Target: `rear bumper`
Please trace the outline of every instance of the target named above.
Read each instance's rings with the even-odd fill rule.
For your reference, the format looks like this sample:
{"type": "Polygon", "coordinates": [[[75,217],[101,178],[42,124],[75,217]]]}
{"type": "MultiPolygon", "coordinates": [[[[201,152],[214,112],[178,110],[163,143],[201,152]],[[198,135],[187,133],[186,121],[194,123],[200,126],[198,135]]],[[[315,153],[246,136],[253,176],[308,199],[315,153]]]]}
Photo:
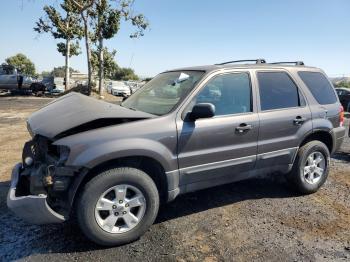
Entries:
{"type": "Polygon", "coordinates": [[[343,127],[338,127],[331,130],[333,131],[330,132],[333,138],[333,147],[332,154],[339,150],[343,141],[345,137],[346,131],[346,127],[342,126],[343,127]]]}
{"type": "Polygon", "coordinates": [[[24,220],[29,223],[34,224],[41,224],[60,223],[65,221],[65,218],[51,209],[46,200],[48,195],[40,195],[16,196],[16,189],[18,182],[22,165],[21,163],[18,163],[13,169],[12,173],[10,190],[9,190],[7,198],[7,205],[9,209],[13,211],[16,215],[24,220]]]}

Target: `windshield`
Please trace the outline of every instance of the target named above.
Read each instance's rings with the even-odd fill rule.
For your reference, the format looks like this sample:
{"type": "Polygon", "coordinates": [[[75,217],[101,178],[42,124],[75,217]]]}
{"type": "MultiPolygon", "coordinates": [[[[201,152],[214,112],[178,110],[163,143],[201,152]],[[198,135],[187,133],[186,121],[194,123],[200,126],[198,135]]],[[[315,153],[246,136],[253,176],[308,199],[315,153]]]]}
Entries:
{"type": "Polygon", "coordinates": [[[127,108],[145,112],[156,115],[163,115],[168,113],[180,103],[193,88],[203,75],[204,71],[176,71],[172,72],[166,72],[158,75],[145,85],[137,92],[128,98],[122,105],[127,108]]]}

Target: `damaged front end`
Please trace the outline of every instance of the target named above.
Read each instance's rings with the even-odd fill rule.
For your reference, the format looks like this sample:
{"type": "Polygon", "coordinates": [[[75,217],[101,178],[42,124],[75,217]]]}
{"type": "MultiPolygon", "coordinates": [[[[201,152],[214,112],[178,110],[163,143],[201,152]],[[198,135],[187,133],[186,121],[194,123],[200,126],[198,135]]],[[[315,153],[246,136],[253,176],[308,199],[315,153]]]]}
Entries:
{"type": "MultiPolygon", "coordinates": [[[[13,170],[11,185],[7,201],[8,207],[15,212],[18,216],[31,223],[36,224],[55,223],[67,220],[77,188],[81,180],[88,171],[88,167],[73,166],[67,165],[69,156],[75,149],[71,147],[72,152],[68,146],[54,144],[64,138],[99,129],[105,129],[111,126],[126,124],[126,123],[155,117],[154,115],[126,108],[113,104],[94,99],[77,93],[72,92],[53,101],[31,115],[27,121],[27,128],[33,139],[25,144],[22,156],[22,163],[16,165],[13,170]]],[[[83,150],[80,145],[78,150],[83,150]]]]}
{"type": "Polygon", "coordinates": [[[51,140],[37,134],[32,140],[27,142],[24,147],[22,157],[22,163],[17,164],[14,168],[12,173],[11,186],[7,200],[8,207],[16,213],[20,217],[30,223],[35,224],[58,223],[65,221],[68,217],[70,208],[67,203],[69,185],[72,183],[73,178],[77,173],[82,172],[82,169],[77,167],[69,167],[64,165],[69,155],[69,148],[64,146],[57,146],[52,144],[51,140]]]}

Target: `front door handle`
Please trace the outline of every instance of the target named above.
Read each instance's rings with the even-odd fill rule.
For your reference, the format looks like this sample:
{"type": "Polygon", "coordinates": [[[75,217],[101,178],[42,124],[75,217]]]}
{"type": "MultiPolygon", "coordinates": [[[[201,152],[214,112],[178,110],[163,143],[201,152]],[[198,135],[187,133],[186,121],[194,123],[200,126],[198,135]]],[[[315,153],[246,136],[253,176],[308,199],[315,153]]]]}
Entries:
{"type": "Polygon", "coordinates": [[[244,123],[240,124],[237,128],[236,126],[236,131],[238,131],[240,133],[246,132],[252,129],[253,127],[252,125],[244,123]]]}
{"type": "Polygon", "coordinates": [[[302,125],[306,120],[306,119],[300,116],[297,116],[293,121],[295,125],[302,125]]]}

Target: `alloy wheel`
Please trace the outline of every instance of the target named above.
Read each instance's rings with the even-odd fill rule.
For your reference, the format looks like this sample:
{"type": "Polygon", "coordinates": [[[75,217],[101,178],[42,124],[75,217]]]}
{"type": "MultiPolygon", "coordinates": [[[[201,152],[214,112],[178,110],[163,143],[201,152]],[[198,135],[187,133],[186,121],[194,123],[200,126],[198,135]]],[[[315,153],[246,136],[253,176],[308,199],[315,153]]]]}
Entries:
{"type": "Polygon", "coordinates": [[[95,218],[99,226],[105,231],[109,233],[124,233],[129,231],[140,223],[146,211],[146,201],[142,192],[134,186],[126,184],[122,184],[110,188],[103,193],[98,200],[95,207],[95,218]]]}
{"type": "Polygon", "coordinates": [[[303,175],[306,182],[310,184],[315,184],[319,182],[325,171],[326,167],[326,161],[324,155],[320,152],[317,151],[310,154],[307,159],[305,165],[303,169],[303,175]]]}

